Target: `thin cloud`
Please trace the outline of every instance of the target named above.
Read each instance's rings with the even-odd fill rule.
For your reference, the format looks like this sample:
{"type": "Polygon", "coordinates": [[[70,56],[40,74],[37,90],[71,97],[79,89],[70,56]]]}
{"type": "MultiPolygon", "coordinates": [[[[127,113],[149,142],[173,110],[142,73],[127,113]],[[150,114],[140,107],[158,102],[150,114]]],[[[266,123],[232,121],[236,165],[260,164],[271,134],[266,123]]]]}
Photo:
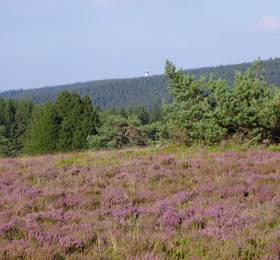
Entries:
{"type": "Polygon", "coordinates": [[[256,27],[257,31],[264,32],[272,32],[276,33],[280,32],[280,17],[272,16],[264,16],[257,22],[256,27]]]}

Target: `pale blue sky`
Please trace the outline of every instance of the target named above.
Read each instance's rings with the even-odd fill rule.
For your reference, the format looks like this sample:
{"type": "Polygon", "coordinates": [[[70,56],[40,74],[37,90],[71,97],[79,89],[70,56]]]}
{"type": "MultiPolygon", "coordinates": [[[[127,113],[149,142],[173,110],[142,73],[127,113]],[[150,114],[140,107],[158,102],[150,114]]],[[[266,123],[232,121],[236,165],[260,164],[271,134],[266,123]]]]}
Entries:
{"type": "Polygon", "coordinates": [[[274,0],[0,0],[0,90],[38,87],[98,79],[142,76],[145,69],[149,69],[152,74],[158,74],[163,72],[165,60],[170,59],[179,67],[188,68],[251,61],[259,57],[263,58],[280,57],[280,0],[274,0]]]}

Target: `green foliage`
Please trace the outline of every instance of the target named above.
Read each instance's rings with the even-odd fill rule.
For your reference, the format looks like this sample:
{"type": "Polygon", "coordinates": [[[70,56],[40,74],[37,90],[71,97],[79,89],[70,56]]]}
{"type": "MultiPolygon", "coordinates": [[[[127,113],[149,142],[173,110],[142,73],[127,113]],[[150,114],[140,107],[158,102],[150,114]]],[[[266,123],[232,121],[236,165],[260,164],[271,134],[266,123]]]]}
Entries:
{"type": "Polygon", "coordinates": [[[15,156],[19,154],[23,147],[23,137],[26,131],[27,125],[30,119],[31,114],[33,109],[33,105],[31,102],[25,101],[6,100],[0,98],[0,156],[15,156]]]}
{"type": "Polygon", "coordinates": [[[58,131],[57,116],[56,112],[52,103],[47,104],[36,108],[33,114],[32,121],[29,127],[29,130],[26,137],[25,144],[24,152],[31,154],[41,154],[52,153],[56,151],[56,144],[58,137],[58,131]]]}
{"type": "Polygon", "coordinates": [[[274,109],[273,111],[274,95],[279,91],[270,86],[263,78],[261,68],[261,64],[258,60],[248,71],[243,74],[239,73],[236,74],[234,88],[226,88],[221,92],[222,89],[213,84],[212,88],[213,94],[216,104],[215,115],[220,125],[227,129],[229,134],[234,134],[236,133],[246,138],[254,138],[257,140],[263,140],[271,137],[271,130],[273,127],[273,120],[270,120],[276,115],[274,109]]]}
{"type": "Polygon", "coordinates": [[[30,102],[24,101],[20,102],[12,100],[8,100],[0,99],[0,156],[10,156],[19,154],[21,152],[34,155],[61,152],[76,151],[84,149],[88,147],[96,149],[109,148],[119,148],[124,146],[145,145],[149,143],[148,139],[154,142],[160,139],[160,134],[162,126],[157,120],[162,120],[162,112],[161,107],[155,104],[150,112],[144,106],[127,109],[113,109],[103,112],[93,108],[91,100],[89,96],[82,97],[75,93],[65,92],[61,93],[55,102],[50,102],[44,105],[34,105],[30,102]]]}
{"type": "Polygon", "coordinates": [[[153,123],[158,121],[162,119],[163,117],[163,111],[161,107],[162,106],[157,105],[159,104],[154,104],[151,110],[150,117],[149,115],[150,123],[153,123]]]}
{"type": "Polygon", "coordinates": [[[142,130],[150,141],[158,141],[160,138],[160,124],[159,122],[155,122],[155,123],[148,124],[141,127],[142,130]]]}
{"type": "Polygon", "coordinates": [[[174,102],[166,108],[171,136],[188,144],[196,143],[213,144],[236,135],[240,136],[241,140],[249,140],[258,141],[279,139],[279,90],[269,85],[264,79],[262,72],[261,62],[259,61],[244,73],[236,73],[235,79],[233,88],[225,80],[216,79],[213,77],[196,79],[193,77],[185,75],[183,71],[179,70],[171,63],[167,61],[166,68],[166,73],[170,80],[169,84],[171,93],[174,98],[174,102]]]}
{"type": "MultiPolygon", "coordinates": [[[[42,154],[60,152],[79,151],[87,148],[96,149],[109,149],[130,146],[153,144],[159,145],[170,139],[186,144],[211,145],[230,139],[242,143],[246,146],[259,142],[272,143],[280,143],[280,90],[267,82],[265,78],[269,74],[263,71],[263,64],[258,60],[252,67],[246,70],[249,64],[240,66],[242,72],[236,72],[234,78],[225,80],[220,79],[210,74],[211,68],[192,71],[193,76],[187,75],[185,71],[179,70],[169,61],[166,65],[166,76],[160,79],[161,76],[153,77],[146,79],[123,80],[124,85],[120,86],[118,81],[101,81],[100,84],[115,83],[120,92],[116,93],[116,89],[110,85],[110,90],[101,90],[111,98],[111,102],[100,101],[96,102],[103,107],[114,107],[105,111],[92,106],[92,94],[90,84],[85,88],[79,85],[79,93],[64,91],[57,95],[52,88],[47,88],[57,100],[43,105],[34,105],[28,101],[5,100],[0,98],[0,156],[15,156],[22,152],[30,154],[42,154]],[[160,93],[159,82],[164,86],[169,77],[170,96],[160,93]],[[131,82],[135,83],[135,89],[130,88],[128,96],[125,91],[131,82]],[[121,96],[123,100],[130,99],[127,103],[118,101],[121,96]],[[167,97],[166,102],[162,103],[163,97],[167,97]],[[206,77],[198,77],[204,73],[206,77]],[[152,87],[155,83],[156,89],[152,87]],[[154,99],[155,94],[158,98],[154,99]]],[[[226,70],[234,67],[218,67],[213,71],[220,72],[222,76],[229,75],[226,70]]],[[[280,67],[276,60],[272,60],[265,63],[265,67],[273,70],[272,64],[280,67]]],[[[77,85],[73,85],[70,91],[75,89],[77,85]]]]}
{"type": "Polygon", "coordinates": [[[126,146],[145,145],[159,141],[164,135],[162,135],[165,124],[162,123],[163,119],[163,112],[160,106],[154,104],[150,112],[143,106],[126,109],[125,108],[117,109],[112,109],[101,113],[101,120],[96,134],[90,135],[87,139],[89,148],[94,149],[98,149],[107,148],[105,149],[120,148],[126,146]]]}
{"type": "Polygon", "coordinates": [[[82,138],[81,121],[81,116],[83,112],[83,104],[81,98],[78,94],[72,94],[68,92],[64,91],[59,96],[55,103],[55,108],[57,112],[59,124],[58,144],[57,145],[59,151],[63,151],[80,150],[83,146],[82,138]]]}
{"type": "Polygon", "coordinates": [[[142,145],[146,145],[147,141],[146,137],[143,133],[140,127],[140,123],[138,119],[134,117],[125,118],[120,115],[109,113],[103,113],[101,117],[101,126],[97,130],[97,135],[88,136],[87,140],[88,142],[88,147],[91,149],[100,149],[104,148],[109,149],[116,148],[120,148],[124,146],[142,145]]]}
{"type": "Polygon", "coordinates": [[[27,136],[26,137],[25,148],[25,152],[31,154],[42,154],[58,152],[75,151],[85,149],[87,144],[86,141],[87,136],[91,135],[96,133],[96,128],[98,125],[98,113],[93,109],[90,98],[86,96],[82,99],[77,93],[62,92],[55,103],[49,103],[43,106],[39,106],[34,112],[27,136]]]}
{"type": "Polygon", "coordinates": [[[5,156],[8,154],[8,140],[5,136],[5,130],[4,126],[0,126],[0,157],[5,156]]]}
{"type": "Polygon", "coordinates": [[[214,117],[213,102],[209,96],[204,93],[208,90],[206,78],[202,78],[197,80],[193,77],[186,75],[181,70],[177,71],[173,63],[167,62],[166,67],[166,73],[170,80],[170,89],[175,101],[167,108],[168,118],[169,116],[170,131],[177,140],[181,140],[187,143],[192,143],[195,141],[201,141],[205,143],[211,143],[216,142],[222,139],[225,133],[223,128],[218,125],[214,117]]]}
{"type": "Polygon", "coordinates": [[[143,107],[138,107],[132,110],[130,110],[130,115],[135,115],[139,121],[139,122],[141,125],[145,125],[149,123],[150,121],[150,115],[148,111],[143,107]]]}
{"type": "Polygon", "coordinates": [[[273,139],[273,141],[279,143],[280,141],[280,92],[276,90],[275,89],[271,103],[271,107],[269,108],[270,112],[271,118],[267,118],[268,121],[269,119],[269,123],[271,127],[271,135],[273,139]]]}

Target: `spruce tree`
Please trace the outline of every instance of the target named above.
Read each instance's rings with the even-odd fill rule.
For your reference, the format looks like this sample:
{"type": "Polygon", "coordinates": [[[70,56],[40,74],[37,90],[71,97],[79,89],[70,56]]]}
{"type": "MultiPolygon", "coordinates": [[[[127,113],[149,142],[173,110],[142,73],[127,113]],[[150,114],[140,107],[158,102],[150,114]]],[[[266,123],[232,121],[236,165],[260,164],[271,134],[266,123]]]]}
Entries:
{"type": "Polygon", "coordinates": [[[55,106],[59,120],[60,126],[59,125],[58,147],[59,151],[65,151],[78,150],[82,148],[81,120],[82,110],[82,101],[79,95],[77,94],[64,91],[59,96],[55,104],[55,106]]]}
{"type": "Polygon", "coordinates": [[[81,150],[86,148],[86,140],[88,136],[96,134],[96,128],[98,124],[98,113],[94,111],[90,97],[86,95],[83,99],[77,94],[64,91],[59,96],[57,100],[55,105],[58,116],[59,124],[59,128],[58,147],[59,151],[64,151],[81,150]]]}
{"type": "Polygon", "coordinates": [[[42,154],[53,153],[56,151],[57,137],[58,132],[57,117],[56,112],[52,103],[49,103],[41,107],[38,107],[33,113],[32,117],[32,121],[29,126],[29,130],[27,133],[25,143],[25,152],[29,154],[42,154]]]}
{"type": "Polygon", "coordinates": [[[89,135],[93,135],[97,133],[96,128],[98,127],[99,123],[99,119],[97,111],[94,110],[92,104],[91,100],[89,96],[85,96],[83,100],[83,113],[82,117],[81,126],[83,133],[83,138],[85,138],[84,141],[89,135]]]}

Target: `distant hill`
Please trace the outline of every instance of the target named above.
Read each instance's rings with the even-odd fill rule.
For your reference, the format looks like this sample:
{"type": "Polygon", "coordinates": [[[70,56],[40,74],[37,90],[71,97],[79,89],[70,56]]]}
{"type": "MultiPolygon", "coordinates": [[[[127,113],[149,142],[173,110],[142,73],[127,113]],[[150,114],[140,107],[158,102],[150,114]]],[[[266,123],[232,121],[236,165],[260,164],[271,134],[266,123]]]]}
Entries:
{"type": "MultiPolygon", "coordinates": [[[[170,101],[171,99],[167,89],[167,78],[163,75],[154,76],[124,79],[117,79],[93,81],[65,85],[24,90],[13,90],[2,92],[0,93],[0,97],[19,99],[29,99],[36,103],[44,103],[48,101],[55,100],[59,93],[64,90],[74,91],[82,95],[89,95],[92,99],[94,105],[99,106],[103,109],[112,108],[143,106],[149,109],[155,104],[160,104],[163,100],[170,101]]],[[[233,82],[234,76],[234,72],[237,70],[244,72],[252,63],[241,63],[243,64],[231,65],[225,65],[214,67],[208,67],[188,70],[185,72],[191,74],[197,77],[204,74],[207,78],[211,74],[213,74],[220,78],[233,82]]],[[[277,58],[264,61],[265,78],[271,83],[280,86],[280,58],[277,58]]]]}

